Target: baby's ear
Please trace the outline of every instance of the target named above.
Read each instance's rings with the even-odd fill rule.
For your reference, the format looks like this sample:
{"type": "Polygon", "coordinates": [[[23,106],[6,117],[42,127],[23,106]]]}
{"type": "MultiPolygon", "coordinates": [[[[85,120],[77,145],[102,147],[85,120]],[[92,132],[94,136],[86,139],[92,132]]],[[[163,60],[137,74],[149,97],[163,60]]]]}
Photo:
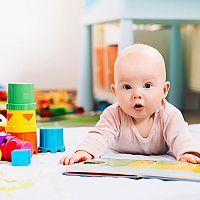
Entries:
{"type": "Polygon", "coordinates": [[[112,93],[116,96],[115,85],[113,84],[111,84],[111,89],[112,93]]]}
{"type": "Polygon", "coordinates": [[[170,88],[170,82],[168,81],[166,81],[164,85],[163,92],[164,98],[166,98],[169,90],[170,88]]]}

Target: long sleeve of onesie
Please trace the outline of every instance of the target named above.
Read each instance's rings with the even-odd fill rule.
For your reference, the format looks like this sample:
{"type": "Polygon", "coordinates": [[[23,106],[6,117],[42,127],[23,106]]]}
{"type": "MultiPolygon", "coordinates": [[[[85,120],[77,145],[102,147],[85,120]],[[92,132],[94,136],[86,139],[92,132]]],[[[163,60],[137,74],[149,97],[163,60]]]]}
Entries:
{"type": "Polygon", "coordinates": [[[184,154],[190,152],[195,152],[200,153],[200,149],[199,145],[195,142],[193,137],[191,135],[188,130],[188,125],[184,120],[182,115],[180,111],[178,109],[169,117],[165,123],[165,126],[163,132],[165,139],[170,151],[173,152],[174,155],[178,161],[180,157],[184,154]]]}
{"type": "Polygon", "coordinates": [[[100,119],[97,123],[95,127],[94,127],[90,130],[86,139],[80,146],[78,146],[77,150],[83,150],[88,152],[94,156],[95,157],[99,157],[104,153],[106,149],[110,147],[115,140],[117,139],[119,132],[120,124],[118,115],[116,111],[113,111],[114,108],[111,107],[110,109],[105,109],[103,113],[100,115],[100,119]]]}

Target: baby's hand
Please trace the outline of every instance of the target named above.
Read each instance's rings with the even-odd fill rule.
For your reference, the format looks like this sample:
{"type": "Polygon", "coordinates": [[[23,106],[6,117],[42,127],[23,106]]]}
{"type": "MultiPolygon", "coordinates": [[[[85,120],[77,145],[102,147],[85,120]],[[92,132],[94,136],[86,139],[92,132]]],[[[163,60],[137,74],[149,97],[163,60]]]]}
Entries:
{"type": "Polygon", "coordinates": [[[179,161],[188,162],[195,164],[200,164],[200,157],[192,153],[186,153],[184,154],[180,157],[179,161]]]}
{"type": "Polygon", "coordinates": [[[71,165],[75,163],[84,161],[90,159],[94,158],[93,157],[93,156],[85,151],[81,151],[81,150],[76,152],[70,156],[66,156],[62,158],[61,157],[60,164],[67,165],[71,165]]]}

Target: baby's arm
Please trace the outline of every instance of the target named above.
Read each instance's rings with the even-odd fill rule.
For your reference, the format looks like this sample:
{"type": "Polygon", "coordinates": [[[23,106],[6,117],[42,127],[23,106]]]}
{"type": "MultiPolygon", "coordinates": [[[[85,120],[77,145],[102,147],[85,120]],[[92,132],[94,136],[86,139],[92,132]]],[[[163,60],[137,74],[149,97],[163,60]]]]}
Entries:
{"type": "Polygon", "coordinates": [[[190,152],[192,153],[186,153],[181,156],[179,160],[179,161],[188,162],[195,164],[200,164],[200,155],[194,152],[195,153],[190,152]]]}
{"type": "Polygon", "coordinates": [[[169,147],[169,149],[174,155],[177,159],[179,161],[194,163],[195,164],[200,163],[200,147],[199,143],[196,142],[192,136],[192,135],[188,130],[188,126],[183,117],[180,111],[177,111],[171,114],[167,120],[167,121],[164,134],[166,138],[166,141],[169,147]]]}
{"type": "Polygon", "coordinates": [[[77,151],[73,154],[70,156],[64,156],[62,159],[61,157],[60,164],[67,165],[71,165],[75,163],[84,161],[90,159],[94,158],[94,156],[85,151],[81,150],[77,151]]]}
{"type": "Polygon", "coordinates": [[[118,106],[113,105],[105,109],[103,113],[101,114],[100,119],[96,125],[88,132],[88,135],[86,139],[76,148],[76,152],[70,156],[66,156],[61,159],[60,162],[62,164],[70,165],[74,163],[79,162],[96,157],[96,158],[100,157],[104,153],[106,149],[110,147],[113,142],[115,141],[118,136],[119,132],[119,114],[118,106]]]}

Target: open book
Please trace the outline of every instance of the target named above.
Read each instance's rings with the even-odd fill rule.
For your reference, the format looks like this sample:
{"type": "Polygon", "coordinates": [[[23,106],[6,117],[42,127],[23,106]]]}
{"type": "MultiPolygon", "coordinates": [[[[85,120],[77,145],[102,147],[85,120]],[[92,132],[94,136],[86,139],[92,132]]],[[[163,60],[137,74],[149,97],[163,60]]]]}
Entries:
{"type": "Polygon", "coordinates": [[[104,176],[121,177],[125,177],[137,179],[144,178],[158,178],[164,180],[179,180],[196,181],[200,181],[200,164],[194,164],[183,162],[174,161],[148,160],[141,160],[119,159],[94,159],[92,160],[86,161],[72,165],[67,167],[66,171],[63,173],[66,175],[92,176],[104,176]]]}

